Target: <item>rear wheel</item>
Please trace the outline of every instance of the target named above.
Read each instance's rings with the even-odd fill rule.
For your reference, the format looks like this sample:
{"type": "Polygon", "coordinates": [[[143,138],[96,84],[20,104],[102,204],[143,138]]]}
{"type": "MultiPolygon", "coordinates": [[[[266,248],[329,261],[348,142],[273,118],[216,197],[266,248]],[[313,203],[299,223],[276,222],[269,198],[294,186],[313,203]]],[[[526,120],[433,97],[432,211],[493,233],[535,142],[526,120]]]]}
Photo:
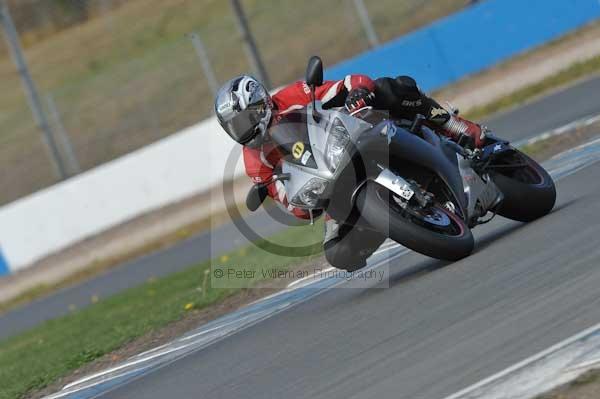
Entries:
{"type": "Polygon", "coordinates": [[[491,175],[494,182],[505,196],[498,210],[499,215],[522,222],[528,222],[548,214],[554,206],[556,198],[556,189],[552,178],[543,167],[534,160],[519,151],[515,152],[495,163],[499,164],[491,175]]]}
{"type": "Polygon", "coordinates": [[[428,256],[440,259],[453,261],[466,257],[473,251],[474,241],[471,231],[463,220],[452,212],[436,204],[423,208],[411,203],[407,203],[385,188],[374,182],[367,182],[358,194],[356,200],[357,206],[361,214],[369,224],[382,233],[386,234],[395,241],[411,249],[428,256]]]}

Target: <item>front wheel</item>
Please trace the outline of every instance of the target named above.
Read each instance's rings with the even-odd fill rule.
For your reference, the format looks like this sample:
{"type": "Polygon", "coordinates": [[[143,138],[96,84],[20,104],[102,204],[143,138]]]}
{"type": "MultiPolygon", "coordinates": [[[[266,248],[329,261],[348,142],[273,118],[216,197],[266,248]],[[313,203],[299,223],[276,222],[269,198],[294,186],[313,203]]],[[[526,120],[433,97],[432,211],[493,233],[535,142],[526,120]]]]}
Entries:
{"type": "Polygon", "coordinates": [[[370,225],[393,240],[415,251],[434,258],[452,261],[458,260],[467,256],[473,251],[474,241],[471,231],[462,219],[450,211],[438,205],[432,205],[426,208],[415,207],[410,203],[406,204],[396,195],[377,183],[369,181],[359,192],[356,199],[357,206],[361,214],[370,225]]]}
{"type": "Polygon", "coordinates": [[[534,160],[519,151],[515,150],[511,155],[499,160],[497,169],[491,174],[492,179],[505,196],[498,210],[499,215],[522,222],[529,222],[548,214],[554,206],[556,199],[556,191],[554,181],[545,169],[534,160]]]}

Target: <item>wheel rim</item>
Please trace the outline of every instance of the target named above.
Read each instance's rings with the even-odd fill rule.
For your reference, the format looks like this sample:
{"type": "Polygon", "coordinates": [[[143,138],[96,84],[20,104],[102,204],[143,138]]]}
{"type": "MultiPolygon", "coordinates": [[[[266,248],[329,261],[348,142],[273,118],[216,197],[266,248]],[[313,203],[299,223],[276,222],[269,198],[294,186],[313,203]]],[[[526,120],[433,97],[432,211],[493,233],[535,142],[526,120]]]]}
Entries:
{"type": "Polygon", "coordinates": [[[461,237],[464,233],[464,225],[458,216],[438,205],[434,205],[427,208],[416,207],[409,202],[404,208],[401,203],[405,201],[385,188],[382,187],[376,190],[379,199],[387,203],[390,209],[411,223],[418,225],[426,229],[444,235],[461,237]]]}
{"type": "Polygon", "coordinates": [[[515,154],[514,156],[506,160],[506,165],[510,166],[513,163],[524,163],[525,166],[506,169],[502,168],[497,169],[496,172],[501,174],[506,177],[510,178],[522,183],[534,186],[538,186],[544,184],[544,178],[538,170],[527,157],[525,157],[520,154],[515,154]]]}

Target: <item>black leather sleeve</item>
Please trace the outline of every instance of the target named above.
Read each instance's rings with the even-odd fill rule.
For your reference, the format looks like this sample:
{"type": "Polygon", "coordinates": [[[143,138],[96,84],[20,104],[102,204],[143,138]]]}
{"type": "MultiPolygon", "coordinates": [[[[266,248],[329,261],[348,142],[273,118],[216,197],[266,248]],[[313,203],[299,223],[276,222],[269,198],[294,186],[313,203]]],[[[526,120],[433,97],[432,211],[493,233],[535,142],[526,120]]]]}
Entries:
{"type": "Polygon", "coordinates": [[[336,107],[340,107],[344,106],[347,97],[349,93],[347,89],[344,88],[339,92],[332,98],[328,101],[322,104],[323,109],[328,109],[336,107]]]}
{"type": "Polygon", "coordinates": [[[386,77],[380,78],[375,80],[376,108],[390,111],[391,117],[413,120],[417,114],[424,115],[429,121],[439,125],[444,124],[450,117],[449,113],[434,100],[421,92],[414,79],[408,76],[399,76],[395,79],[386,77]]]}

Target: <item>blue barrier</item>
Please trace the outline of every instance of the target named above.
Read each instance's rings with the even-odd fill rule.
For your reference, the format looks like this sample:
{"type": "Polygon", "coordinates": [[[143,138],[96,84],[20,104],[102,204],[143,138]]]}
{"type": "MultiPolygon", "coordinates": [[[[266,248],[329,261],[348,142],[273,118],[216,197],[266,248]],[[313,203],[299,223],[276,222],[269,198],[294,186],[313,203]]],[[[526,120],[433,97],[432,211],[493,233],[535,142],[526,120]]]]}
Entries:
{"type": "Polygon", "coordinates": [[[0,247],[0,276],[6,275],[10,274],[10,270],[7,262],[3,255],[2,250],[0,247]]]}
{"type": "Polygon", "coordinates": [[[487,0],[385,44],[379,47],[336,65],[326,70],[326,79],[340,79],[350,73],[362,73],[373,77],[405,75],[413,76],[421,88],[428,91],[438,88],[494,65],[504,60],[561,36],[600,17],[600,0],[487,0]]]}

